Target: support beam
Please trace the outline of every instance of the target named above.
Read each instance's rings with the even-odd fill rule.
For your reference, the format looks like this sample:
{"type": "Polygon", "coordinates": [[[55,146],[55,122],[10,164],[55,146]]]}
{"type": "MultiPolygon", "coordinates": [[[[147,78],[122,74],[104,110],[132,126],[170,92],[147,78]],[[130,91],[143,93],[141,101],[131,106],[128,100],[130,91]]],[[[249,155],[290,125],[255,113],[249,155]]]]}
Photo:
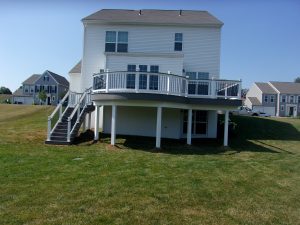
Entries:
{"type": "Polygon", "coordinates": [[[95,105],[95,118],[94,123],[95,121],[94,134],[94,139],[95,141],[99,140],[99,106],[97,105],[95,105]]]}
{"type": "Polygon", "coordinates": [[[112,113],[111,128],[111,145],[115,145],[116,135],[116,115],[117,107],[116,105],[112,105],[112,113]]]}
{"type": "Polygon", "coordinates": [[[90,130],[91,128],[91,112],[89,112],[88,115],[88,120],[87,129],[90,130]]]}
{"type": "Polygon", "coordinates": [[[161,146],[161,128],[162,112],[162,107],[157,107],[157,116],[156,131],[156,148],[160,148],[161,146]]]}
{"type": "Polygon", "coordinates": [[[229,116],[229,111],[227,110],[225,111],[224,126],[224,145],[225,147],[228,146],[228,132],[229,116]]]}
{"type": "Polygon", "coordinates": [[[191,141],[192,127],[192,109],[189,109],[188,112],[188,119],[187,134],[187,144],[190,145],[191,145],[191,141]]]}

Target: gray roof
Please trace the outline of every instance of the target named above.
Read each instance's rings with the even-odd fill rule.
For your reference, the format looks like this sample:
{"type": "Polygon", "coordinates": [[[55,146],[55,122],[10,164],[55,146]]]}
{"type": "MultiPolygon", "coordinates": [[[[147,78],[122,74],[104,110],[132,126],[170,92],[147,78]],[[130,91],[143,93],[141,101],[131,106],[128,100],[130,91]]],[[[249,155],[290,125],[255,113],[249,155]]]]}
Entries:
{"type": "Polygon", "coordinates": [[[81,73],[81,61],[82,63],[81,59],[69,72],[70,73],[81,73]]]}
{"type": "Polygon", "coordinates": [[[206,11],[188,10],[159,10],[149,9],[135,10],[113,9],[103,9],[86,17],[82,20],[83,22],[92,21],[97,21],[105,23],[142,24],[155,24],[162,25],[166,24],[183,25],[193,25],[200,26],[198,25],[211,26],[217,26],[219,27],[223,25],[223,23],[215,17],[206,11]]]}
{"type": "Polygon", "coordinates": [[[32,96],[29,94],[24,94],[23,91],[22,87],[19,87],[14,93],[13,91],[13,96],[32,96]]]}
{"type": "Polygon", "coordinates": [[[23,82],[22,84],[32,85],[36,84],[34,83],[42,76],[39,74],[34,74],[32,75],[23,82]]]}
{"type": "Polygon", "coordinates": [[[69,87],[69,83],[67,79],[64,77],[60,75],[54,73],[48,70],[44,71],[47,72],[60,84],[68,87],[69,87]]]}
{"type": "Polygon", "coordinates": [[[259,82],[255,82],[256,86],[265,94],[277,94],[277,92],[267,83],[259,82]]]}
{"type": "Polygon", "coordinates": [[[248,97],[248,98],[252,104],[252,105],[257,106],[262,105],[260,101],[259,102],[258,98],[254,97],[248,97]]]}
{"type": "Polygon", "coordinates": [[[281,82],[271,81],[270,83],[282,94],[300,94],[300,83],[288,82],[281,82]]]}

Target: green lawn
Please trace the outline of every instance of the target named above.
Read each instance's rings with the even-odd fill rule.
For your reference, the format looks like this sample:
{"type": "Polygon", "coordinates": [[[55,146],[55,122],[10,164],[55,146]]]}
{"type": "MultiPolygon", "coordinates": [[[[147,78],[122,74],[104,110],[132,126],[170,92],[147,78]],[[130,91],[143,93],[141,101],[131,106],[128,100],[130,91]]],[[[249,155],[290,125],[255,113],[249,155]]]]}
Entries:
{"type": "Polygon", "coordinates": [[[53,109],[52,107],[38,106],[0,105],[0,224],[146,224],[300,224],[300,119],[269,119],[252,117],[236,117],[231,119],[238,123],[238,134],[230,139],[231,148],[225,149],[218,144],[222,142],[199,142],[190,148],[175,141],[162,140],[163,149],[159,152],[152,150],[154,139],[146,138],[119,137],[117,147],[109,147],[109,138],[104,137],[100,143],[82,142],[72,146],[54,146],[44,145],[46,133],[46,119],[53,109]]]}

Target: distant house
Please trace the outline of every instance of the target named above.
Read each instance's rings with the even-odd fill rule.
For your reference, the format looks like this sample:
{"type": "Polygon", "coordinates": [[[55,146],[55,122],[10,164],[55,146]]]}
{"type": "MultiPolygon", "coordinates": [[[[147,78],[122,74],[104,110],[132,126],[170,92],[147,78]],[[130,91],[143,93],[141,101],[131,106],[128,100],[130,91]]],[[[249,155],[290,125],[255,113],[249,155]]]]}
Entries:
{"type": "Polygon", "coordinates": [[[249,90],[246,97],[245,105],[255,111],[259,111],[267,113],[273,116],[291,116],[295,117],[300,115],[300,84],[292,82],[276,82],[272,81],[267,83],[256,82],[249,90]]]}
{"type": "Polygon", "coordinates": [[[47,70],[42,74],[34,74],[27,79],[23,82],[21,87],[13,93],[12,103],[17,104],[38,104],[57,105],[57,104],[62,96],[63,98],[63,94],[67,92],[69,88],[69,82],[64,77],[47,70]],[[39,98],[39,92],[45,91],[47,96],[46,101],[42,102],[39,98]]]}

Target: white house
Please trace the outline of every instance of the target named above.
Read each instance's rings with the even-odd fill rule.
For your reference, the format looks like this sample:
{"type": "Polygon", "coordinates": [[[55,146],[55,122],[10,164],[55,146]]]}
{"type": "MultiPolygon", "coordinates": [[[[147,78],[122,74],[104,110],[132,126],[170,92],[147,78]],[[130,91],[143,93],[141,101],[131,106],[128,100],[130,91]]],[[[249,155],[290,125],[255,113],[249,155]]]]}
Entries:
{"type": "MultiPolygon", "coordinates": [[[[76,107],[77,101],[81,102],[81,106],[92,102],[95,107],[93,126],[95,131],[95,140],[99,140],[99,126],[103,133],[111,133],[111,144],[115,145],[116,134],[156,137],[156,147],[161,148],[161,138],[187,139],[187,144],[191,144],[193,138],[217,138],[217,112],[222,110],[225,114],[224,145],[228,145],[228,112],[241,104],[240,96],[241,84],[240,80],[235,81],[220,79],[220,57],[221,29],[223,23],[206,11],[176,10],[125,10],[103,9],[83,19],[84,30],[83,53],[82,59],[70,72],[70,98],[72,102],[67,115],[71,115],[72,106],[76,112],[69,117],[65,117],[65,122],[69,121],[67,136],[68,138],[60,136],[51,125],[51,115],[49,119],[50,125],[48,136],[48,142],[54,141],[71,142],[82,120],[84,128],[91,128],[91,112],[85,112],[82,107],[76,107]],[[78,97],[74,97],[74,92],[87,94],[78,97]],[[72,123],[72,116],[77,116],[77,123],[72,123]],[[88,93],[92,93],[90,99],[88,93]],[[77,129],[71,128],[77,125],[77,129]]],[[[68,126],[61,121],[59,127],[68,126]]],[[[59,117],[64,118],[62,112],[59,117]]]]}

